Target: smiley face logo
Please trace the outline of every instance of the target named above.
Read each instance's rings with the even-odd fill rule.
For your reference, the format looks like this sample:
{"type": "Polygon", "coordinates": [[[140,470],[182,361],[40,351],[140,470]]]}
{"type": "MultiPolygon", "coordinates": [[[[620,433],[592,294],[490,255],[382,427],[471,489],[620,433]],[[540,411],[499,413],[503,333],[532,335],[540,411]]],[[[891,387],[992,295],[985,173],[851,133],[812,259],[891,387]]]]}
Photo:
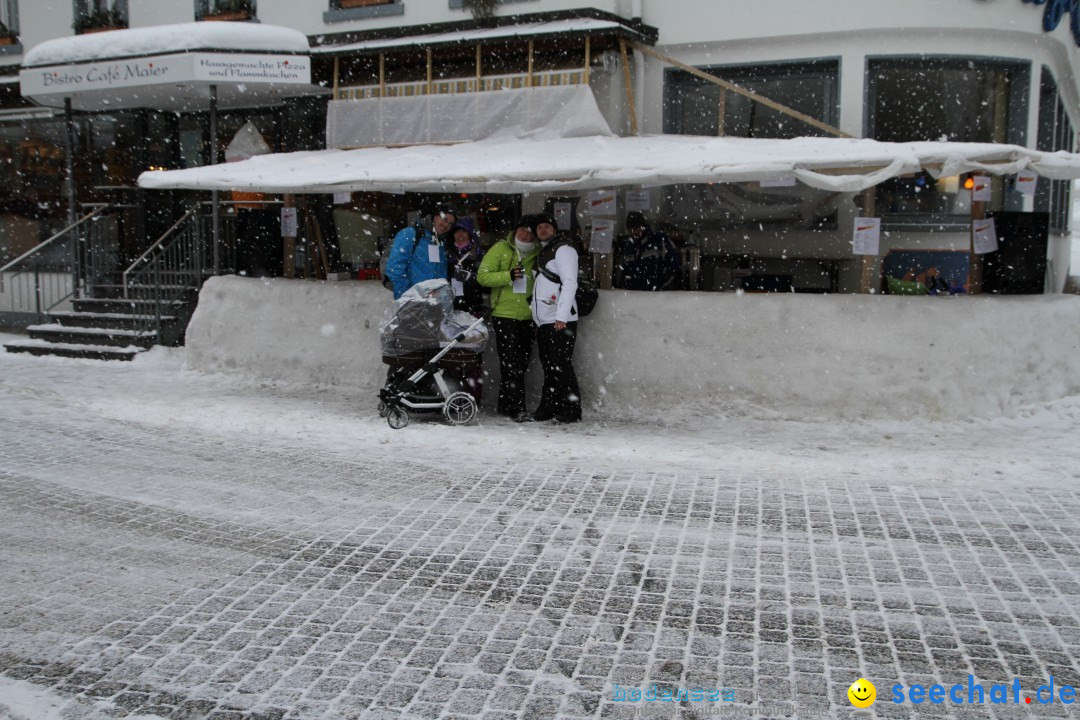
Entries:
{"type": "Polygon", "coordinates": [[[848,698],[852,705],[857,708],[867,708],[875,702],[876,698],[876,689],[873,684],[861,677],[848,688],[848,698]]]}

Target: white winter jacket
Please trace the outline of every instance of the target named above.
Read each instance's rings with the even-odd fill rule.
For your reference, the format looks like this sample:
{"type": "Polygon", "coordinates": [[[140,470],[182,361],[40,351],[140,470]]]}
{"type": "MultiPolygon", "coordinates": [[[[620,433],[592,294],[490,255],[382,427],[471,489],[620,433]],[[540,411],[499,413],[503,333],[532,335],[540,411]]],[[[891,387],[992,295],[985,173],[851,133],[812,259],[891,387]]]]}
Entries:
{"type": "Polygon", "coordinates": [[[546,268],[560,277],[562,281],[561,290],[559,284],[550,280],[541,273],[537,272],[533,291],[532,312],[534,321],[538,326],[558,322],[573,322],[578,320],[575,296],[577,289],[578,265],[578,253],[571,244],[559,247],[553,260],[546,264],[546,268]]]}

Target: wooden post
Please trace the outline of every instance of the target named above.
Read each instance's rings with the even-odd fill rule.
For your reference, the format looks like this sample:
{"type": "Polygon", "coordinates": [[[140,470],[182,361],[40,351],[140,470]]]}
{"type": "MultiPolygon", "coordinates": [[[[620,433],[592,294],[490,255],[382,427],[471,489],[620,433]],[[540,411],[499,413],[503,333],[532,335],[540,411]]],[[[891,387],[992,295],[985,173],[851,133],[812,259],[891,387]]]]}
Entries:
{"type": "MultiPolygon", "coordinates": [[[[880,273],[878,268],[879,256],[860,255],[860,271],[859,294],[870,294],[878,291],[880,287],[880,273]]],[[[862,205],[861,216],[866,217],[874,217],[876,212],[876,199],[875,195],[876,185],[862,191],[862,205]]]]}
{"type": "Polygon", "coordinates": [[[476,48],[476,92],[480,92],[483,90],[482,81],[482,45],[478,44],[476,48]]]}
{"type": "Polygon", "coordinates": [[[625,39],[620,39],[620,48],[627,99],[629,106],[629,114],[631,135],[638,135],[638,126],[636,114],[636,107],[625,39]]]}
{"type": "Polygon", "coordinates": [[[726,89],[721,87],[719,91],[718,112],[718,123],[717,136],[721,137],[725,135],[726,98],[726,89]]]}
{"type": "Polygon", "coordinates": [[[428,47],[427,52],[427,94],[430,95],[433,93],[433,48],[428,47]]]}
{"type": "Polygon", "coordinates": [[[332,97],[335,101],[339,99],[339,89],[340,67],[340,56],[335,56],[333,64],[333,93],[332,97]]]}
{"type": "Polygon", "coordinates": [[[382,98],[386,96],[385,58],[385,53],[379,53],[379,80],[380,92],[379,97],[382,98]]]}
{"type": "MultiPolygon", "coordinates": [[[[283,235],[283,276],[290,279],[295,278],[296,242],[296,235],[283,235]]],[[[295,195],[291,194],[284,194],[283,199],[283,208],[295,208],[295,195]]]]}
{"type": "Polygon", "coordinates": [[[526,83],[526,87],[532,87],[533,83],[534,61],[534,41],[530,39],[528,42],[528,65],[526,83]]]}
{"type": "Polygon", "coordinates": [[[585,52],[584,75],[584,85],[590,85],[591,75],[591,37],[587,35],[585,39],[585,52]]]}

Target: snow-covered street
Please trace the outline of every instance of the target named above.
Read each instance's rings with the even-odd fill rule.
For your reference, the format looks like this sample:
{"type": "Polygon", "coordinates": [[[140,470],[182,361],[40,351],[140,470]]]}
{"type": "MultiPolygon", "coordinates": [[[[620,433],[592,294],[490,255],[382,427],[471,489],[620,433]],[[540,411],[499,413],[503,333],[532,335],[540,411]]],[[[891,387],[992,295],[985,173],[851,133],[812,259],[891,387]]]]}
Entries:
{"type": "Polygon", "coordinates": [[[185,370],[185,350],[156,349],[128,364],[0,354],[0,405],[5,441],[0,449],[0,598],[0,718],[208,717],[219,718],[481,717],[498,718],[675,717],[847,717],[847,687],[862,676],[877,685],[876,717],[1065,717],[1071,708],[1060,703],[1025,706],[1041,684],[1080,686],[1080,442],[1080,397],[1029,407],[1012,417],[965,421],[802,421],[749,407],[662,424],[587,421],[580,426],[518,425],[485,414],[477,425],[457,429],[421,419],[396,432],[376,416],[370,391],[273,383],[185,370]],[[893,703],[890,687],[966,683],[970,674],[983,685],[1022,683],[1020,703],[996,705],[893,703]],[[682,702],[645,699],[654,684],[659,691],[704,690],[682,702]]]}

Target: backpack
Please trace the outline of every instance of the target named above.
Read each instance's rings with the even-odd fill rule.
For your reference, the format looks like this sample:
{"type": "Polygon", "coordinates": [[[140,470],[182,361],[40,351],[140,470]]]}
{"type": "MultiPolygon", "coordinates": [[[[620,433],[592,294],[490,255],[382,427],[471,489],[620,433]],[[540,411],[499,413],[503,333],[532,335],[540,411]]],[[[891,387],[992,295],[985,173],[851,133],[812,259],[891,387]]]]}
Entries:
{"type": "MultiPolygon", "coordinates": [[[[379,261],[379,276],[384,287],[392,291],[393,289],[393,283],[388,277],[386,273],[386,266],[397,235],[405,229],[397,233],[383,252],[381,253],[379,261]]],[[[414,239],[412,251],[410,255],[410,260],[423,236],[423,229],[419,224],[412,227],[414,231],[414,239]]]]}
{"type": "MultiPolygon", "coordinates": [[[[579,270],[577,289],[575,295],[575,303],[579,317],[585,317],[591,313],[598,301],[599,293],[593,280],[579,270]]],[[[562,237],[542,249],[537,259],[536,270],[550,281],[562,285],[561,276],[547,269],[546,265],[553,260],[558,249],[565,245],[571,245],[580,253],[577,243],[569,239],[562,237]]]]}

